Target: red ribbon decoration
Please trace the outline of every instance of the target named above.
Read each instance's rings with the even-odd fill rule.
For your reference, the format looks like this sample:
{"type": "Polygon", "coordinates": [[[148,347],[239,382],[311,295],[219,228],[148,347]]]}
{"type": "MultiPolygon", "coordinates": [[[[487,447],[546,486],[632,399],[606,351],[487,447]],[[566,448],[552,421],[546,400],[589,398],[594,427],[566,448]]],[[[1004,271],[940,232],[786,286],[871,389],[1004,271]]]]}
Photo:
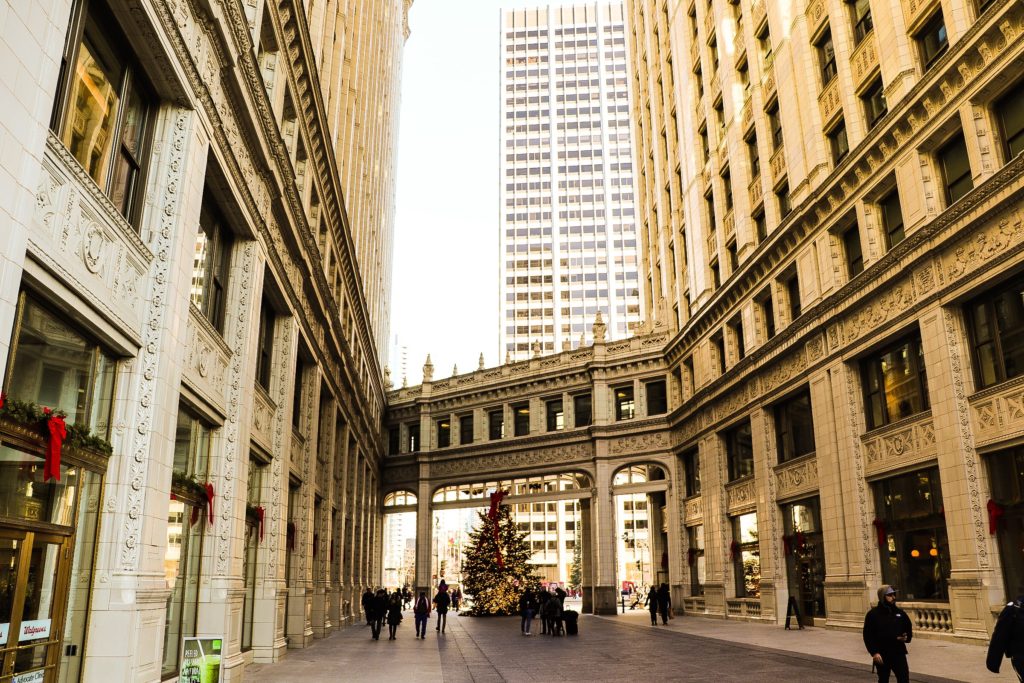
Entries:
{"type": "Polygon", "coordinates": [[[882,546],[886,545],[887,537],[885,521],[877,517],[872,523],[876,529],[878,545],[882,546]]]}
{"type": "Polygon", "coordinates": [[[1001,519],[1005,513],[1004,507],[992,499],[988,499],[987,508],[989,520],[989,525],[990,535],[996,535],[1001,519]]]}
{"type": "Polygon", "coordinates": [[[735,540],[730,543],[730,562],[736,559],[740,551],[740,544],[735,540]]]}
{"type": "Polygon", "coordinates": [[[504,491],[496,491],[490,495],[490,508],[487,515],[493,524],[493,533],[496,549],[496,563],[499,568],[504,568],[504,561],[501,553],[499,535],[499,507],[503,498],[508,494],[504,491]]]}
{"type": "Polygon", "coordinates": [[[212,483],[207,482],[205,486],[207,497],[207,507],[208,523],[213,524],[213,504],[215,495],[214,488],[212,483]]]}
{"type": "Polygon", "coordinates": [[[0,409],[2,409],[5,403],[6,399],[6,393],[0,393],[0,409]]]}
{"type": "Polygon", "coordinates": [[[44,407],[44,413],[49,434],[49,441],[44,465],[43,480],[45,482],[52,478],[60,481],[60,469],[62,445],[67,436],[66,424],[64,417],[54,414],[52,410],[44,407]]]}
{"type": "Polygon", "coordinates": [[[782,536],[783,547],[785,556],[791,555],[793,551],[793,545],[792,547],[793,537],[787,534],[782,536]]]}
{"type": "Polygon", "coordinates": [[[191,510],[190,521],[190,526],[194,526],[199,519],[200,511],[200,507],[196,506],[192,506],[191,510]]]}
{"type": "Polygon", "coordinates": [[[258,519],[259,539],[260,544],[263,540],[264,536],[264,528],[265,510],[263,506],[258,506],[255,510],[258,519]]]}

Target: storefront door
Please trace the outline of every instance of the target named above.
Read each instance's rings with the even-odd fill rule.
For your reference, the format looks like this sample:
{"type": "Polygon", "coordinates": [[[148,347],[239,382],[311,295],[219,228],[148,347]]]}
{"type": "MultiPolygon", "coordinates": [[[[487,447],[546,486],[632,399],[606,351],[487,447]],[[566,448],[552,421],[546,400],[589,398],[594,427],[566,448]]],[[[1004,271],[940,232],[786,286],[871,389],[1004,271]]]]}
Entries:
{"type": "Polygon", "coordinates": [[[69,572],[70,537],[52,533],[40,533],[0,527],[0,654],[0,681],[15,683],[47,683],[55,680],[59,662],[64,612],[66,606],[69,572]]]}

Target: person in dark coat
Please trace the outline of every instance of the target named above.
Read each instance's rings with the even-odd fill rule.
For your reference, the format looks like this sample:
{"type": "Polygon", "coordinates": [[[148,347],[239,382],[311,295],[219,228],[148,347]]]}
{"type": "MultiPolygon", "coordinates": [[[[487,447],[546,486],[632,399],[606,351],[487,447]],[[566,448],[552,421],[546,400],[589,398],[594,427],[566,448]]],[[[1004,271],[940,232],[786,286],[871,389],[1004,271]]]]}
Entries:
{"type": "Polygon", "coordinates": [[[372,600],[370,613],[371,619],[372,639],[379,640],[381,629],[388,610],[388,600],[386,591],[383,589],[378,589],[372,600]]]}
{"type": "Polygon", "coordinates": [[[998,617],[989,646],[986,662],[987,670],[998,674],[1003,657],[1009,657],[1014,670],[1020,680],[1024,681],[1024,594],[1006,605],[998,617]]]}
{"type": "Polygon", "coordinates": [[[537,604],[536,614],[541,616],[542,630],[542,635],[546,635],[548,632],[548,622],[543,617],[546,604],[552,597],[550,593],[546,590],[542,589],[536,594],[537,604]]]}
{"type": "Polygon", "coordinates": [[[446,582],[441,581],[439,585],[438,591],[433,600],[438,617],[436,630],[443,634],[445,632],[446,620],[446,616],[451,603],[451,599],[446,582]]]}
{"type": "Polygon", "coordinates": [[[401,622],[403,617],[402,612],[403,608],[402,595],[397,589],[391,596],[387,608],[387,615],[386,617],[389,628],[389,640],[395,640],[398,626],[401,622]]]}
{"type": "Polygon", "coordinates": [[[561,626],[562,612],[561,605],[557,597],[549,593],[549,598],[544,603],[541,609],[541,615],[545,623],[546,633],[553,636],[557,635],[561,635],[561,626]]]}
{"type": "Polygon", "coordinates": [[[564,622],[561,615],[565,612],[564,602],[568,595],[560,586],[555,588],[555,596],[559,603],[559,620],[557,624],[559,634],[564,633],[564,622]]]}
{"type": "Polygon", "coordinates": [[[425,633],[431,609],[431,603],[427,598],[425,592],[421,591],[414,607],[414,614],[416,630],[416,635],[422,639],[425,639],[425,633]]]}
{"type": "Polygon", "coordinates": [[[537,602],[536,597],[532,589],[527,588],[521,596],[519,602],[519,609],[521,617],[521,631],[524,636],[528,636],[532,635],[530,631],[533,618],[537,611],[537,602]]]}
{"type": "Polygon", "coordinates": [[[374,598],[374,594],[371,588],[367,587],[362,596],[361,603],[366,620],[367,625],[371,625],[372,621],[371,616],[372,605],[374,598]]]}
{"type": "Polygon", "coordinates": [[[896,604],[896,591],[889,585],[882,585],[878,590],[878,604],[866,614],[863,630],[863,640],[869,654],[871,655],[879,683],[888,683],[891,673],[895,674],[897,683],[910,683],[906,644],[912,640],[912,624],[910,619],[896,604]]]}
{"type": "Polygon", "coordinates": [[[648,590],[645,604],[649,611],[652,625],[657,625],[658,607],[659,602],[658,599],[658,592],[652,585],[648,590]]]}
{"type": "Polygon", "coordinates": [[[662,583],[657,592],[658,606],[658,610],[662,620],[663,625],[667,623],[671,606],[671,600],[670,591],[667,583],[662,583]]]}

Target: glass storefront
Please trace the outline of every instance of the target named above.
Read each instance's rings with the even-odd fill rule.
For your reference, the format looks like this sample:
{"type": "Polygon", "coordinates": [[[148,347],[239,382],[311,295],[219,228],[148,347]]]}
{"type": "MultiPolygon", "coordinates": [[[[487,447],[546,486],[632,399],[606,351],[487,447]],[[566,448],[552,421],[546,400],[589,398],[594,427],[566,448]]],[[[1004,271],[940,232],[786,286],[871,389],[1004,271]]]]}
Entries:
{"type": "Polygon", "coordinates": [[[758,537],[757,514],[753,512],[732,518],[733,540],[730,551],[734,567],[734,572],[736,583],[736,597],[756,598],[760,597],[760,555],[758,537]]]}
{"type": "Polygon", "coordinates": [[[988,467],[992,500],[989,506],[990,519],[994,520],[1004,580],[1006,600],[1011,600],[1024,593],[1024,555],[1021,551],[1024,546],[1024,448],[1018,447],[992,453],[984,456],[988,467]]]}
{"type": "Polygon", "coordinates": [[[796,599],[802,623],[813,624],[813,619],[826,617],[824,593],[825,564],[818,497],[781,505],[784,529],[783,546],[787,571],[789,596],[796,599]]]}

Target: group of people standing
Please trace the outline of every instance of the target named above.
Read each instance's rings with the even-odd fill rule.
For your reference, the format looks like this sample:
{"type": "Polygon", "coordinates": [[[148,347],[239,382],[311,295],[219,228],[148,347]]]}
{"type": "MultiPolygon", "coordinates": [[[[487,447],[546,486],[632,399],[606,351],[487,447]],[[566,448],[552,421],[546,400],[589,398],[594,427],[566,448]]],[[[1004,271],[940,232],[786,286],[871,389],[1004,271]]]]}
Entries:
{"type": "MultiPolygon", "coordinates": [[[[397,628],[403,618],[403,612],[412,600],[412,594],[407,587],[389,594],[383,587],[374,592],[371,588],[367,588],[362,597],[361,603],[367,623],[371,628],[372,640],[378,640],[384,623],[389,625],[389,640],[396,640],[397,628]]],[[[425,590],[420,592],[413,607],[417,638],[425,639],[427,625],[432,610],[436,611],[438,618],[436,630],[441,633],[445,632],[447,614],[450,607],[457,612],[462,598],[461,591],[457,588],[450,592],[446,582],[442,580],[432,600],[428,600],[425,590]]]]}
{"type": "Polygon", "coordinates": [[[536,592],[528,587],[519,598],[519,610],[521,618],[521,631],[524,636],[532,635],[531,630],[532,622],[535,617],[540,617],[542,625],[542,635],[561,635],[565,634],[566,614],[564,602],[568,594],[559,586],[554,592],[542,589],[536,592]]]}
{"type": "Polygon", "coordinates": [[[662,624],[667,624],[669,619],[673,617],[672,610],[671,594],[667,583],[663,583],[656,589],[652,586],[648,591],[647,598],[644,605],[649,609],[652,627],[657,625],[657,620],[660,613],[662,624]]]}

